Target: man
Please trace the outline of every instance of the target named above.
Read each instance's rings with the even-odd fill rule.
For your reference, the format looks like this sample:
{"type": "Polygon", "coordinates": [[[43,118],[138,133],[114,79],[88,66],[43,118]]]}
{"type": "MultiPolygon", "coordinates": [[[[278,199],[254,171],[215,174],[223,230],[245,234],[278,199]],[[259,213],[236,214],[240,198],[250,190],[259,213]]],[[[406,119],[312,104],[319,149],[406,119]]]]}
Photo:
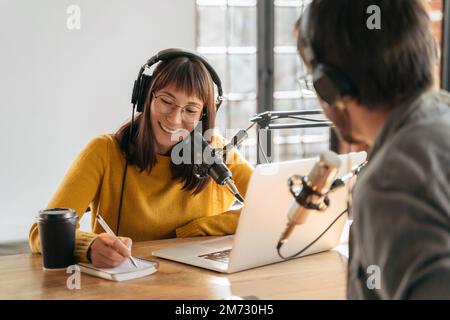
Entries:
{"type": "Polygon", "coordinates": [[[450,299],[450,94],[432,90],[437,51],[431,32],[430,20],[422,0],[314,0],[298,22],[298,50],[314,77],[314,85],[325,113],[334,123],[343,139],[351,143],[364,143],[370,147],[368,157],[369,163],[361,173],[353,190],[352,223],[350,235],[350,250],[347,295],[349,299],[450,299]],[[378,25],[369,19],[379,19],[378,25]]]}

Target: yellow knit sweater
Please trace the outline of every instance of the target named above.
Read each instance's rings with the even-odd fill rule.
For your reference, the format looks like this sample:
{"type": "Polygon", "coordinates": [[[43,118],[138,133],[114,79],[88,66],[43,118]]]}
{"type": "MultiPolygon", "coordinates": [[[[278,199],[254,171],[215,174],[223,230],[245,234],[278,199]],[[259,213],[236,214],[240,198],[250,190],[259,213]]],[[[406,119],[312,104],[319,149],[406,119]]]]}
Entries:
{"type": "MultiPolygon", "coordinates": [[[[224,186],[219,186],[212,180],[202,192],[194,196],[191,191],[182,191],[182,182],[171,180],[170,157],[157,155],[157,163],[150,173],[144,170],[141,174],[135,165],[128,167],[123,203],[120,231],[120,235],[129,237],[134,241],[142,241],[178,237],[233,234],[236,229],[240,211],[228,211],[234,200],[224,186]]],[[[81,219],[89,205],[93,212],[91,222],[93,233],[77,230],[76,236],[75,257],[77,261],[87,261],[88,249],[99,233],[105,232],[95,219],[95,213],[100,213],[112,230],[116,230],[122,177],[125,160],[113,135],[101,135],[91,140],[74,161],[47,207],[52,208],[58,207],[73,208],[81,219]]],[[[232,151],[234,162],[228,166],[241,194],[245,195],[252,168],[237,152],[232,151]]],[[[36,253],[40,252],[40,243],[37,225],[33,224],[29,233],[29,241],[32,252],[36,253]]]]}

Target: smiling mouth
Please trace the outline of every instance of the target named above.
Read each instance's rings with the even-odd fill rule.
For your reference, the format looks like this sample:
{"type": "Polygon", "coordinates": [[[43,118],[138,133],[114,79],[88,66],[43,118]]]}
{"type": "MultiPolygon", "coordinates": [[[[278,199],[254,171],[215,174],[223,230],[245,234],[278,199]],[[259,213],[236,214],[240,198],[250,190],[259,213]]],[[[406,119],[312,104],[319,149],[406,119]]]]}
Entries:
{"type": "Polygon", "coordinates": [[[181,130],[179,129],[174,130],[169,128],[165,126],[160,122],[158,120],[158,123],[161,129],[165,132],[169,134],[174,134],[176,133],[181,130]]]}

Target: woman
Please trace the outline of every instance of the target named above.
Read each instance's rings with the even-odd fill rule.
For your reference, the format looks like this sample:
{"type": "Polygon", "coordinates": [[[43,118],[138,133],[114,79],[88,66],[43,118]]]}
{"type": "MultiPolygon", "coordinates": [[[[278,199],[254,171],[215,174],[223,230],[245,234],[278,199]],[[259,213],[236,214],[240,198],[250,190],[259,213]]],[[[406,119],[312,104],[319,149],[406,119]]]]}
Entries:
{"type": "MultiPolygon", "coordinates": [[[[130,255],[131,241],[140,241],[178,237],[187,237],[203,235],[222,235],[235,233],[240,211],[228,211],[235,199],[224,186],[220,186],[209,179],[198,179],[193,173],[192,164],[174,164],[170,156],[171,150],[178,141],[173,136],[186,138],[200,122],[203,132],[214,127],[216,112],[213,79],[200,58],[182,56],[160,62],[153,73],[151,89],[146,97],[143,112],[139,113],[134,122],[130,144],[128,144],[131,122],[126,123],[114,134],[102,135],[93,139],[76,158],[47,207],[52,208],[59,207],[74,208],[80,218],[89,206],[93,213],[91,222],[93,233],[76,230],[75,257],[77,261],[89,261],[99,267],[116,267],[130,255]],[[112,229],[116,231],[120,220],[120,232],[123,243],[106,234],[95,219],[95,213],[100,213],[112,229]],[[120,218],[118,213],[125,159],[129,160],[120,218]]],[[[245,195],[252,168],[235,150],[227,156],[227,161],[230,170],[241,194],[245,195]]],[[[29,239],[32,252],[40,252],[38,228],[35,223],[30,230],[29,239]]],[[[213,135],[212,144],[218,147],[223,146],[223,139],[213,135]]]]}

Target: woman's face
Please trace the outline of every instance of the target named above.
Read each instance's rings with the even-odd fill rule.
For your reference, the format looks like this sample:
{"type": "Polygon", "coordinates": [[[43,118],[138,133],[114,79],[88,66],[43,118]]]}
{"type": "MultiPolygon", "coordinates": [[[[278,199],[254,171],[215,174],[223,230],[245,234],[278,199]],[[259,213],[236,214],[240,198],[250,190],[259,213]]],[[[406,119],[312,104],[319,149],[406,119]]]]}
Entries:
{"type": "Polygon", "coordinates": [[[166,154],[170,149],[174,145],[187,136],[194,129],[201,117],[203,109],[203,102],[197,96],[189,96],[183,91],[177,90],[174,86],[170,85],[153,93],[150,113],[153,132],[156,139],[156,152],[159,154],[166,154]]]}

